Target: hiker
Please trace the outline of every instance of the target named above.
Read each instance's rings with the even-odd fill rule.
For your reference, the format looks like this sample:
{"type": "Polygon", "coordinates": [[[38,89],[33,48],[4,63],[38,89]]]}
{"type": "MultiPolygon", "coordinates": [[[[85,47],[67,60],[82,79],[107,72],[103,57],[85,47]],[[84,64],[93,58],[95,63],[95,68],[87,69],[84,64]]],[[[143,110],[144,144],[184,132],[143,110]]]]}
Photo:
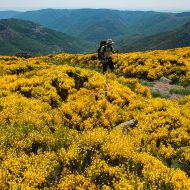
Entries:
{"type": "Polygon", "coordinates": [[[106,43],[105,45],[101,47],[100,52],[101,53],[103,57],[102,61],[103,69],[103,75],[107,70],[107,66],[109,66],[109,69],[112,71],[110,72],[114,72],[114,65],[111,57],[111,53],[118,53],[118,50],[114,51],[112,45],[114,42],[113,43],[112,39],[107,39],[106,43]]]}

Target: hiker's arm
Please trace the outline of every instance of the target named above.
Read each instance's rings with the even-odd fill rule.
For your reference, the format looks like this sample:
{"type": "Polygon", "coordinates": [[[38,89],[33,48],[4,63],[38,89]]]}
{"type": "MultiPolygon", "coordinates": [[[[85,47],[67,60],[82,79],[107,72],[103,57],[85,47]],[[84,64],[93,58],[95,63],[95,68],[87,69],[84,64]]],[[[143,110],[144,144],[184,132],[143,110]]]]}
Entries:
{"type": "Polygon", "coordinates": [[[117,50],[113,50],[112,53],[114,54],[120,52],[117,50]]]}

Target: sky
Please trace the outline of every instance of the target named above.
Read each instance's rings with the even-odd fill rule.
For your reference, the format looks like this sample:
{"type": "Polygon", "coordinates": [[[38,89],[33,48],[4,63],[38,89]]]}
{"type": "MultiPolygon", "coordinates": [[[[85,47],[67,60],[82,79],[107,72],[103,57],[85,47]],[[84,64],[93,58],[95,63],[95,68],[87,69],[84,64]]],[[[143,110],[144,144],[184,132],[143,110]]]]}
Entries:
{"type": "Polygon", "coordinates": [[[190,9],[190,0],[0,0],[0,10],[21,10],[19,11],[35,10],[48,8],[61,9],[67,8],[68,9],[90,8],[96,8],[94,9],[101,8],[113,9],[124,10],[144,10],[165,11],[174,11],[172,12],[189,11],[190,9]]]}

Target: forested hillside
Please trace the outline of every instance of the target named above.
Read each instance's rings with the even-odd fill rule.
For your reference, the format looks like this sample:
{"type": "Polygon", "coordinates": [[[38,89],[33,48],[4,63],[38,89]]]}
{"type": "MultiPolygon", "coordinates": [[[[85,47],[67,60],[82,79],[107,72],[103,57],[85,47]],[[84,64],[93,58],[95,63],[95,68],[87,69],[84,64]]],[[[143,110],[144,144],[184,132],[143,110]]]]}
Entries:
{"type": "Polygon", "coordinates": [[[132,38],[127,37],[123,37],[123,39],[119,42],[118,43],[119,50],[124,52],[137,51],[141,51],[152,50],[157,49],[157,50],[161,49],[161,50],[174,48],[190,46],[190,21],[189,21],[181,27],[177,28],[174,30],[168,32],[160,33],[150,36],[140,36],[140,35],[132,37],[132,38]]]}
{"type": "Polygon", "coordinates": [[[58,53],[62,52],[71,53],[79,53],[87,51],[90,51],[88,44],[80,40],[60,32],[50,29],[38,24],[32,23],[34,22],[15,19],[2,19],[0,22],[0,55],[15,55],[16,53],[23,52],[27,53],[31,55],[46,55],[52,53],[58,53]]]}
{"type": "Polygon", "coordinates": [[[149,89],[137,82],[141,78],[153,81],[162,76],[166,76],[174,82],[188,87],[190,81],[190,47],[161,51],[153,51],[142,53],[133,53],[114,55],[113,59],[115,63],[116,72],[103,75],[99,72],[101,66],[95,54],[59,54],[25,59],[11,56],[0,56],[0,63],[0,183],[0,189],[10,190],[21,189],[49,189],[56,190],[87,189],[92,190],[125,189],[167,189],[186,190],[190,189],[190,94],[177,101],[160,98],[153,98],[149,89]],[[120,124],[131,120],[135,121],[133,125],[116,127],[120,124]]]}

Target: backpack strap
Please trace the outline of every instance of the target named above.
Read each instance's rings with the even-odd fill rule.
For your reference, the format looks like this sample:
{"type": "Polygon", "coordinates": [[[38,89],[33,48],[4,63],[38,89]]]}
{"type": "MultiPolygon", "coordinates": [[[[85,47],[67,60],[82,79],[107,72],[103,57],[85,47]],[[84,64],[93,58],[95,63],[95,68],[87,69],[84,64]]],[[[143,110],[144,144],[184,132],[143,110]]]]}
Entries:
{"type": "Polygon", "coordinates": [[[106,47],[108,46],[104,45],[104,48],[102,53],[104,53],[106,51],[106,47]]]}

